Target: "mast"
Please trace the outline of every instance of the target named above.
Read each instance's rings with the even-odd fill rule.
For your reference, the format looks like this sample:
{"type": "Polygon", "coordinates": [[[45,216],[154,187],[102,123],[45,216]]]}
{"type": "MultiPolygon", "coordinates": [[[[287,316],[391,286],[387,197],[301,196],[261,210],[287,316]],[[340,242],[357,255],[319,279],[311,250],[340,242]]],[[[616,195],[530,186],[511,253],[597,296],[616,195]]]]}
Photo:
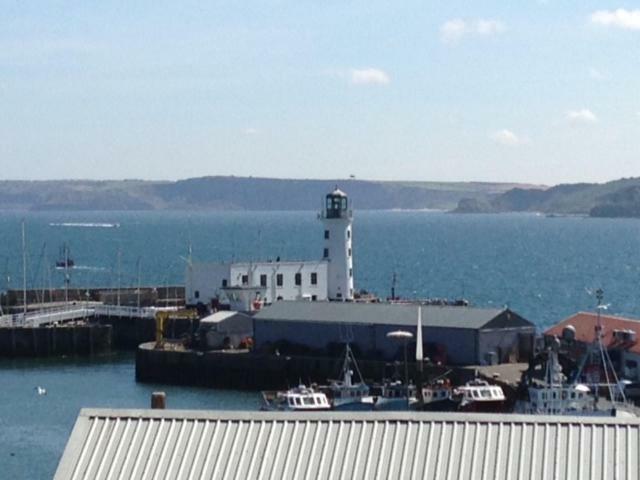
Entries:
{"type": "Polygon", "coordinates": [[[69,303],[69,285],[70,281],[69,266],[69,251],[68,246],[65,242],[63,246],[64,256],[64,272],[65,294],[65,303],[69,303]]]}
{"type": "Polygon", "coordinates": [[[22,256],[23,278],[23,313],[26,318],[27,310],[27,275],[26,271],[27,267],[26,252],[26,240],[25,225],[25,221],[26,220],[22,219],[22,256]]]}
{"type": "Polygon", "coordinates": [[[418,374],[417,383],[417,396],[420,406],[423,402],[423,358],[422,327],[422,305],[418,305],[417,327],[416,338],[416,362],[418,374]]]}
{"type": "Polygon", "coordinates": [[[138,257],[137,268],[137,307],[139,311],[141,304],[141,257],[138,257]]]}
{"type": "Polygon", "coordinates": [[[117,306],[120,307],[121,303],[120,291],[121,287],[121,251],[120,247],[118,247],[117,256],[117,306]]]}

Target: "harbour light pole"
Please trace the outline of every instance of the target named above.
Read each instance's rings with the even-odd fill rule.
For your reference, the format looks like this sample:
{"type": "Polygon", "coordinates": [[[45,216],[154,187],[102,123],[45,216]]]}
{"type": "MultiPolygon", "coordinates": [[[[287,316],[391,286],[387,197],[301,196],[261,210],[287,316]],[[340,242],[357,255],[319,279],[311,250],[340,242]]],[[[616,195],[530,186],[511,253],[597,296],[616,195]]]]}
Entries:
{"type": "Polygon", "coordinates": [[[403,341],[404,357],[405,385],[406,394],[407,402],[407,408],[410,404],[409,385],[408,367],[407,352],[407,346],[408,340],[413,339],[413,334],[410,332],[402,330],[398,330],[387,333],[387,338],[403,341]]]}

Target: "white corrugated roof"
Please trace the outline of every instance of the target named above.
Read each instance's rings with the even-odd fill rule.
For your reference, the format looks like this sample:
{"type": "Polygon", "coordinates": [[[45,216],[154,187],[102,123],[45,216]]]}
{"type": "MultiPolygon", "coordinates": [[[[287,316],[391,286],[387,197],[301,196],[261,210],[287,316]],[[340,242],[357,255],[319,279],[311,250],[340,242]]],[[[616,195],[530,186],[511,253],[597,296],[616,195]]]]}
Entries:
{"type": "Polygon", "coordinates": [[[81,411],[57,471],[55,479],[153,478],[280,479],[374,479],[378,478],[455,479],[602,479],[607,478],[638,479],[640,470],[638,463],[640,420],[510,415],[390,412],[386,413],[352,412],[299,413],[144,410],[85,410],[81,411]]]}

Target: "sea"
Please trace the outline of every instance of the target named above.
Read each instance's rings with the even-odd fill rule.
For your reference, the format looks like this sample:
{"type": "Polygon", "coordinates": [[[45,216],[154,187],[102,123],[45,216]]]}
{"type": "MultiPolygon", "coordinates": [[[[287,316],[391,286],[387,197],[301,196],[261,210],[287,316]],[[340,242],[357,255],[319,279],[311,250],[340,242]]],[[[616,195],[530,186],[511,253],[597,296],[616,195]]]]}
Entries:
{"type": "MultiPolygon", "coordinates": [[[[594,290],[602,288],[609,313],[640,318],[640,220],[557,217],[530,214],[468,215],[426,211],[355,211],[353,233],[355,287],[387,298],[395,275],[397,295],[409,298],[463,298],[480,307],[508,307],[536,324],[540,332],[577,311],[593,311],[596,304],[594,290]]],[[[187,262],[247,260],[312,260],[322,256],[323,229],[315,211],[269,212],[95,212],[0,212],[0,289],[21,289],[23,280],[22,224],[24,231],[27,287],[45,289],[64,285],[64,272],[52,268],[66,244],[75,263],[70,279],[71,287],[128,286],[159,286],[183,284],[187,262]]],[[[152,390],[166,391],[168,408],[201,409],[259,409],[260,393],[142,384],[135,383],[133,353],[117,352],[98,358],[0,359],[0,479],[52,478],[81,407],[148,408],[152,390]],[[37,395],[38,385],[46,389],[47,395],[37,395]]]]}

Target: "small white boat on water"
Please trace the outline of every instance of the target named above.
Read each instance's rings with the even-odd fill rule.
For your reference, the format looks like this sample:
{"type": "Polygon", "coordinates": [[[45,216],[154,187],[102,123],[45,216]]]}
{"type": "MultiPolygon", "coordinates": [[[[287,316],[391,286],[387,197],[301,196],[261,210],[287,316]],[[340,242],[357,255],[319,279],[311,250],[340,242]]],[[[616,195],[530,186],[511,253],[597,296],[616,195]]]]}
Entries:
{"type": "Polygon", "coordinates": [[[326,394],[301,384],[286,391],[263,391],[262,393],[264,402],[262,408],[264,410],[279,411],[322,411],[332,409],[326,394]]]}

